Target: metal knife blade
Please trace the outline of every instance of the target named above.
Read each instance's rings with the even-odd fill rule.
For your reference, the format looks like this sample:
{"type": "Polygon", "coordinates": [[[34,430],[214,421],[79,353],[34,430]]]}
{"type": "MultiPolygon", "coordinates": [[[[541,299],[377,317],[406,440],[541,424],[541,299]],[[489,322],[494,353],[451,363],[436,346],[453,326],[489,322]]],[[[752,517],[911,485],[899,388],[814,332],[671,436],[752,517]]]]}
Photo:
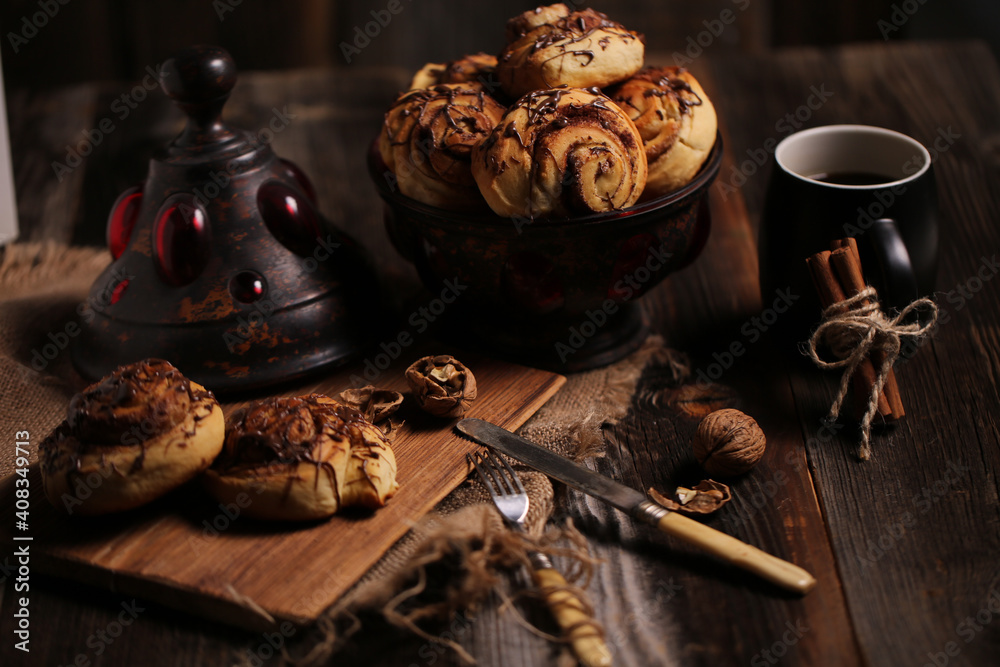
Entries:
{"type": "Polygon", "coordinates": [[[503,428],[479,419],[465,418],[456,425],[459,430],[480,443],[487,445],[547,475],[587,494],[602,500],[631,515],[635,515],[641,504],[649,503],[644,494],[578,464],[550,450],[518,436],[503,428]]]}
{"type": "Polygon", "coordinates": [[[475,440],[501,452],[576,489],[607,502],[638,520],[654,525],[662,532],[692,544],[714,555],[790,590],[804,594],[816,585],[816,579],[804,569],[760,550],[735,538],[650,501],[641,493],[573,462],[549,450],[488,422],[466,418],[457,423],[458,429],[475,440]]]}

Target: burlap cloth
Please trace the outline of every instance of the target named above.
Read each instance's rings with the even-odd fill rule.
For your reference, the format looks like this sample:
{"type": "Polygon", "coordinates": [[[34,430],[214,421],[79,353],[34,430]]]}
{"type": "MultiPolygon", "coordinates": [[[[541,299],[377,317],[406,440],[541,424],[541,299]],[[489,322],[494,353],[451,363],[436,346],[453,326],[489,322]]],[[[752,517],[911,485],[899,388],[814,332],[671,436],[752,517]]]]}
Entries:
{"type": "MultiPolygon", "coordinates": [[[[530,497],[529,534],[524,538],[506,529],[483,486],[475,478],[464,482],[408,533],[318,622],[307,642],[294,648],[289,659],[301,664],[324,664],[356,627],[357,613],[377,608],[389,622],[408,628],[431,641],[447,643],[462,657],[471,661],[461,648],[424,629],[428,624],[479,604],[493,588],[504,570],[527,564],[527,550],[532,547],[559,557],[571,586],[580,594],[596,562],[588,555],[585,541],[568,520],[558,526],[549,521],[555,509],[552,483],[544,475],[516,466],[530,497]]],[[[76,312],[92,282],[111,259],[106,251],[42,244],[16,244],[6,247],[0,269],[0,416],[8,430],[29,430],[37,443],[63,419],[67,403],[81,382],[70,363],[67,341],[77,317],[76,312]]],[[[562,389],[519,430],[522,435],[578,461],[603,453],[602,426],[625,416],[643,368],[651,362],[666,366],[678,384],[689,372],[686,357],[663,347],[661,339],[652,337],[635,354],[609,367],[570,376],[562,389]]],[[[0,477],[13,470],[13,448],[1,448],[0,477]]]]}

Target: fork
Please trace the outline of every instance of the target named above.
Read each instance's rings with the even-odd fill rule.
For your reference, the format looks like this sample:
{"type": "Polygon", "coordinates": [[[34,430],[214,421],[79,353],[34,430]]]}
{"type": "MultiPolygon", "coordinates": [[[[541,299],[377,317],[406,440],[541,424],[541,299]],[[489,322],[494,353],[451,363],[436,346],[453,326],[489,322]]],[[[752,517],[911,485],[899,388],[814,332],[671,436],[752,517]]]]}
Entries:
{"type": "MultiPolygon", "coordinates": [[[[534,584],[542,591],[549,608],[558,624],[568,638],[574,652],[580,663],[586,667],[607,667],[612,664],[611,655],[603,639],[592,627],[593,620],[587,612],[584,603],[568,589],[566,580],[554,567],[547,554],[531,550],[529,554],[534,584]]],[[[525,522],[529,507],[529,498],[517,474],[508,462],[487,449],[478,451],[475,457],[467,455],[504,519],[518,532],[526,533],[525,522]]]]}

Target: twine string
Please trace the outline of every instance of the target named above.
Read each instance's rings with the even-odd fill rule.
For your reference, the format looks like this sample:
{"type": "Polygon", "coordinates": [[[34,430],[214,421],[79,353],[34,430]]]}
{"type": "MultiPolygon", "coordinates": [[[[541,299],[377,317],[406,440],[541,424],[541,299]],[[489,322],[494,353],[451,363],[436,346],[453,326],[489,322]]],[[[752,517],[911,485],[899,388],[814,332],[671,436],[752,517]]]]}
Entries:
{"type": "Polygon", "coordinates": [[[890,371],[901,350],[901,341],[905,338],[917,340],[927,335],[937,321],[938,307],[930,298],[920,298],[910,303],[891,319],[881,311],[876,290],[869,286],[854,295],[824,309],[821,323],[808,340],[806,352],[815,365],[824,370],[843,369],[840,385],[827,419],[836,420],[848,391],[850,380],[859,365],[875,351],[883,352],[884,357],[876,369],[876,378],[868,397],[861,425],[860,459],[867,460],[871,455],[870,442],[871,422],[878,408],[878,399],[890,371]],[[926,323],[921,323],[918,317],[916,322],[904,323],[909,316],[921,309],[926,309],[928,315],[926,323]],[[836,359],[831,361],[820,358],[817,348],[825,344],[836,359]]]}

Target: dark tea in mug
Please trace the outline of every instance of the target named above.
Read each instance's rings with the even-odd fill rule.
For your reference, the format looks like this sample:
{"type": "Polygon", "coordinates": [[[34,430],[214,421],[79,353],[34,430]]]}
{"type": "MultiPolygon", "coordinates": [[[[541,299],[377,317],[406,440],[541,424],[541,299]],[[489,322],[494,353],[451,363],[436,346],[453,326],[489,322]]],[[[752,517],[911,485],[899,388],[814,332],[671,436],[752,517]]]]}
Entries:
{"type": "Polygon", "coordinates": [[[861,172],[856,171],[852,172],[821,173],[812,175],[808,178],[826,183],[844,185],[860,185],[865,186],[876,185],[890,182],[894,179],[890,176],[868,172],[861,172]]]}
{"type": "Polygon", "coordinates": [[[762,300],[768,303],[780,289],[801,297],[791,318],[795,336],[803,337],[819,320],[819,305],[804,261],[808,256],[829,248],[832,240],[849,237],[857,238],[867,281],[877,289],[884,309],[900,308],[918,297],[932,294],[937,270],[938,247],[937,199],[930,154],[922,144],[903,134],[888,129],[857,125],[837,125],[807,129],[787,137],[775,148],[776,163],[767,192],[759,239],[759,265],[762,300]]]}

